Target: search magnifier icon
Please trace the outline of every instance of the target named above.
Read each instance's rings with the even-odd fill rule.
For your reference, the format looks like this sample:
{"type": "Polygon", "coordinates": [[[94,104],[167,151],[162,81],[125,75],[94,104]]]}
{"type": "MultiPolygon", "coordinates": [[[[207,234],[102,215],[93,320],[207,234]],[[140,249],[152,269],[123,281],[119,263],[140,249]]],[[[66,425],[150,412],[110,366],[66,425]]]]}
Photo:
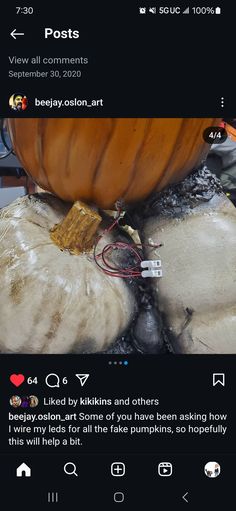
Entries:
{"type": "Polygon", "coordinates": [[[78,475],[76,471],[77,469],[76,465],[72,462],[67,462],[64,466],[64,472],[68,475],[76,475],[74,476],[78,477],[78,475]]]}
{"type": "Polygon", "coordinates": [[[55,373],[51,373],[47,375],[45,379],[45,382],[47,386],[53,388],[58,387],[59,389],[60,384],[60,380],[59,376],[55,373]]]}

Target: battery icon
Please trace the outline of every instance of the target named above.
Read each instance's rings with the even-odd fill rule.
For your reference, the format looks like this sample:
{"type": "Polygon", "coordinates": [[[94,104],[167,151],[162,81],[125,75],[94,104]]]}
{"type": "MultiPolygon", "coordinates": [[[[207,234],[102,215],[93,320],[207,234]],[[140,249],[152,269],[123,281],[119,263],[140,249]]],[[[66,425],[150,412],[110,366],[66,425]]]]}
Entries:
{"type": "Polygon", "coordinates": [[[221,8],[220,7],[216,7],[215,10],[215,14],[221,14],[221,8]]]}

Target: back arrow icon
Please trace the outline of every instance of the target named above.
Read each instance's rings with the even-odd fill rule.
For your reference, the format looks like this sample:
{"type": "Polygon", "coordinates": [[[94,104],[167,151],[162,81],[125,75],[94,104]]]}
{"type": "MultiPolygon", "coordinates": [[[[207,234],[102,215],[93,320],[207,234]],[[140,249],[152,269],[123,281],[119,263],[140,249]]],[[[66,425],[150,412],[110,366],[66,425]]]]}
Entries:
{"type": "Polygon", "coordinates": [[[186,492],[182,497],[182,498],[187,504],[189,502],[186,497],[187,496],[189,492],[186,492]]]}
{"type": "Polygon", "coordinates": [[[16,38],[16,36],[24,36],[24,33],[17,33],[15,28],[10,34],[15,40],[16,38]]]}

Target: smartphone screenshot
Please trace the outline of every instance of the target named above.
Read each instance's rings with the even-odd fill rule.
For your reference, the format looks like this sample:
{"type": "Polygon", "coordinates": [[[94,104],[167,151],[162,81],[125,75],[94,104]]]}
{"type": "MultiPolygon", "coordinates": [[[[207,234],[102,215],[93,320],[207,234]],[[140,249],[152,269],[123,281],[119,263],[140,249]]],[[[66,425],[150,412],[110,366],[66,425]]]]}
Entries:
{"type": "Polygon", "coordinates": [[[1,18],[0,184],[0,441],[1,509],[28,511],[35,509],[71,509],[136,510],[233,509],[235,470],[236,250],[236,120],[234,71],[234,32],[235,6],[221,2],[197,3],[69,2],[62,5],[6,2],[1,18]]]}

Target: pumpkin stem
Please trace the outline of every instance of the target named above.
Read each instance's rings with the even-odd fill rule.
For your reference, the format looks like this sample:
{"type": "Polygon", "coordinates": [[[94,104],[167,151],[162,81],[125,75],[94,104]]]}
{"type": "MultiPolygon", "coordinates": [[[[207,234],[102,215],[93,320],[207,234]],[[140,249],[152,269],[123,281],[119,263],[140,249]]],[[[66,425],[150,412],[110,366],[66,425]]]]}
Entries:
{"type": "Polygon", "coordinates": [[[76,201],[71,208],[64,219],[60,223],[55,225],[51,230],[51,234],[50,234],[52,241],[62,250],[68,249],[72,254],[79,254],[83,252],[87,252],[92,250],[95,240],[98,227],[102,219],[100,215],[93,209],[81,201],[76,201]]]}

